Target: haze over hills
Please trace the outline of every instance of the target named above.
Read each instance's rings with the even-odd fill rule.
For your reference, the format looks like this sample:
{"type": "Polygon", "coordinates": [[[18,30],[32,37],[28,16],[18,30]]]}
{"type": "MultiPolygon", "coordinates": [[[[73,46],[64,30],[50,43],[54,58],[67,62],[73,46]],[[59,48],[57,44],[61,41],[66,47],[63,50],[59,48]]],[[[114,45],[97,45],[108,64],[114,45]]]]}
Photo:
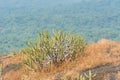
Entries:
{"type": "Polygon", "coordinates": [[[53,30],[51,29],[62,29],[66,31],[70,31],[72,33],[76,33],[82,35],[88,42],[92,42],[100,40],[102,38],[104,38],[116,41],[120,41],[120,0],[51,0],[19,0],[0,0],[0,53],[10,53],[11,51],[18,50],[24,47],[26,42],[35,39],[37,36],[37,32],[38,30],[42,31],[47,29],[51,31],[53,30]]]}

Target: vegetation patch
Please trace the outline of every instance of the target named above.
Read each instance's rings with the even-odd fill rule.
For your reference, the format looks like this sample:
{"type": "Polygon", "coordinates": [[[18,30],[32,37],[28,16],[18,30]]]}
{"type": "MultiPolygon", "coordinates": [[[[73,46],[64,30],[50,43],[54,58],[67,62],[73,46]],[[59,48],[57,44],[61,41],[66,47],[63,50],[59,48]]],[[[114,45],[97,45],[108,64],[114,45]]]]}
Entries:
{"type": "Polygon", "coordinates": [[[72,79],[69,77],[66,79],[65,80],[93,80],[96,75],[97,74],[92,73],[92,71],[87,72],[89,73],[85,73],[82,75],[79,74],[78,77],[77,77],[73,79],[72,79]]]}
{"type": "Polygon", "coordinates": [[[25,54],[25,60],[23,62],[26,66],[32,69],[34,69],[34,70],[39,68],[40,70],[42,67],[42,70],[45,66],[53,64],[53,65],[58,66],[59,66],[60,63],[68,61],[66,62],[68,62],[75,59],[77,57],[83,53],[86,46],[85,40],[79,35],[73,34],[68,33],[63,31],[56,31],[52,33],[47,32],[49,31],[45,31],[43,32],[39,32],[39,38],[33,42],[28,42],[27,47],[23,50],[23,54],[25,54]]]}

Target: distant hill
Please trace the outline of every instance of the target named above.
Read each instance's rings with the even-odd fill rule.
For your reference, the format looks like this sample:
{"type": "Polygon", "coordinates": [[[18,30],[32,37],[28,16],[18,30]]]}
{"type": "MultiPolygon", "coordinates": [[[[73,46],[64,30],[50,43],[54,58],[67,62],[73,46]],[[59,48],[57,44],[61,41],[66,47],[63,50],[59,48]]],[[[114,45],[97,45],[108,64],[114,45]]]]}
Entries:
{"type": "Polygon", "coordinates": [[[24,47],[26,42],[30,40],[33,40],[37,35],[37,31],[42,31],[46,29],[50,30],[51,31],[54,29],[62,29],[66,31],[68,31],[72,33],[76,33],[81,35],[89,42],[95,42],[101,39],[102,38],[104,38],[116,41],[120,41],[120,1],[118,0],[51,0],[19,0],[21,1],[15,0],[1,0],[0,3],[0,49],[0,53],[6,53],[11,52],[15,50],[18,50],[24,47]]]}

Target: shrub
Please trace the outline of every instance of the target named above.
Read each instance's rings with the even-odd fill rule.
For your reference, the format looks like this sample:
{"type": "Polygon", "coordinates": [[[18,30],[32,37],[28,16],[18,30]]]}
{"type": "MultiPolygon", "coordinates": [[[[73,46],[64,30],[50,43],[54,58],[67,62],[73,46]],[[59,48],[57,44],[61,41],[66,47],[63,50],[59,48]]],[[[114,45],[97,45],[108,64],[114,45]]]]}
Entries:
{"type": "Polygon", "coordinates": [[[85,73],[82,75],[79,74],[77,78],[74,79],[68,78],[64,80],[93,80],[95,78],[96,74],[92,73],[91,69],[88,73],[85,73]]]}
{"type": "Polygon", "coordinates": [[[51,63],[55,65],[57,65],[62,62],[66,60],[67,61],[73,60],[74,59],[80,54],[82,54],[86,45],[85,41],[84,40],[81,36],[74,34],[67,33],[63,31],[57,31],[50,34],[48,31],[46,31],[42,33],[40,31],[39,33],[39,37],[34,43],[32,42],[28,42],[27,47],[23,52],[26,56],[28,58],[24,61],[24,65],[25,64],[32,68],[33,70],[34,66],[32,65],[37,65],[38,67],[42,67],[46,64],[50,64],[51,63]]]}

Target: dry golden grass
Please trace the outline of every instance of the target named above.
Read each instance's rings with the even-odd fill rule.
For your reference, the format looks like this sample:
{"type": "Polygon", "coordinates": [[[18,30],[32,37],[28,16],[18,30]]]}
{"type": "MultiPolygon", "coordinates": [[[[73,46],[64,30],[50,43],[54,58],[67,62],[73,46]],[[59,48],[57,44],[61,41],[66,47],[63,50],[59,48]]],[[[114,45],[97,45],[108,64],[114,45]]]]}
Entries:
{"type": "Polygon", "coordinates": [[[118,79],[116,80],[120,80],[120,71],[119,71],[116,77],[118,79]]]}
{"type": "MultiPolygon", "coordinates": [[[[26,69],[23,67],[19,68],[21,69],[16,70],[12,70],[8,72],[4,75],[4,80],[19,80],[24,77],[25,78],[31,78],[31,80],[53,80],[56,74],[60,73],[64,75],[64,76],[61,77],[65,78],[66,76],[75,77],[76,77],[80,71],[81,71],[91,68],[98,66],[107,64],[108,63],[113,63],[115,65],[119,65],[116,63],[119,59],[120,61],[120,43],[116,42],[114,42],[106,40],[102,39],[104,40],[102,40],[97,43],[92,43],[88,45],[86,49],[84,54],[79,56],[80,57],[75,60],[67,63],[63,63],[59,66],[61,67],[56,67],[52,66],[51,70],[46,72],[42,71],[36,71],[36,72],[24,70],[26,69]]],[[[22,61],[23,57],[22,59],[21,55],[18,54],[13,57],[7,59],[3,61],[4,67],[5,67],[10,64],[17,64],[21,61],[22,61]]],[[[25,79],[23,80],[28,80],[26,79],[25,79]]],[[[118,74],[119,75],[120,75],[120,73],[118,74]]],[[[119,76],[117,77],[119,78],[119,76]]]]}

